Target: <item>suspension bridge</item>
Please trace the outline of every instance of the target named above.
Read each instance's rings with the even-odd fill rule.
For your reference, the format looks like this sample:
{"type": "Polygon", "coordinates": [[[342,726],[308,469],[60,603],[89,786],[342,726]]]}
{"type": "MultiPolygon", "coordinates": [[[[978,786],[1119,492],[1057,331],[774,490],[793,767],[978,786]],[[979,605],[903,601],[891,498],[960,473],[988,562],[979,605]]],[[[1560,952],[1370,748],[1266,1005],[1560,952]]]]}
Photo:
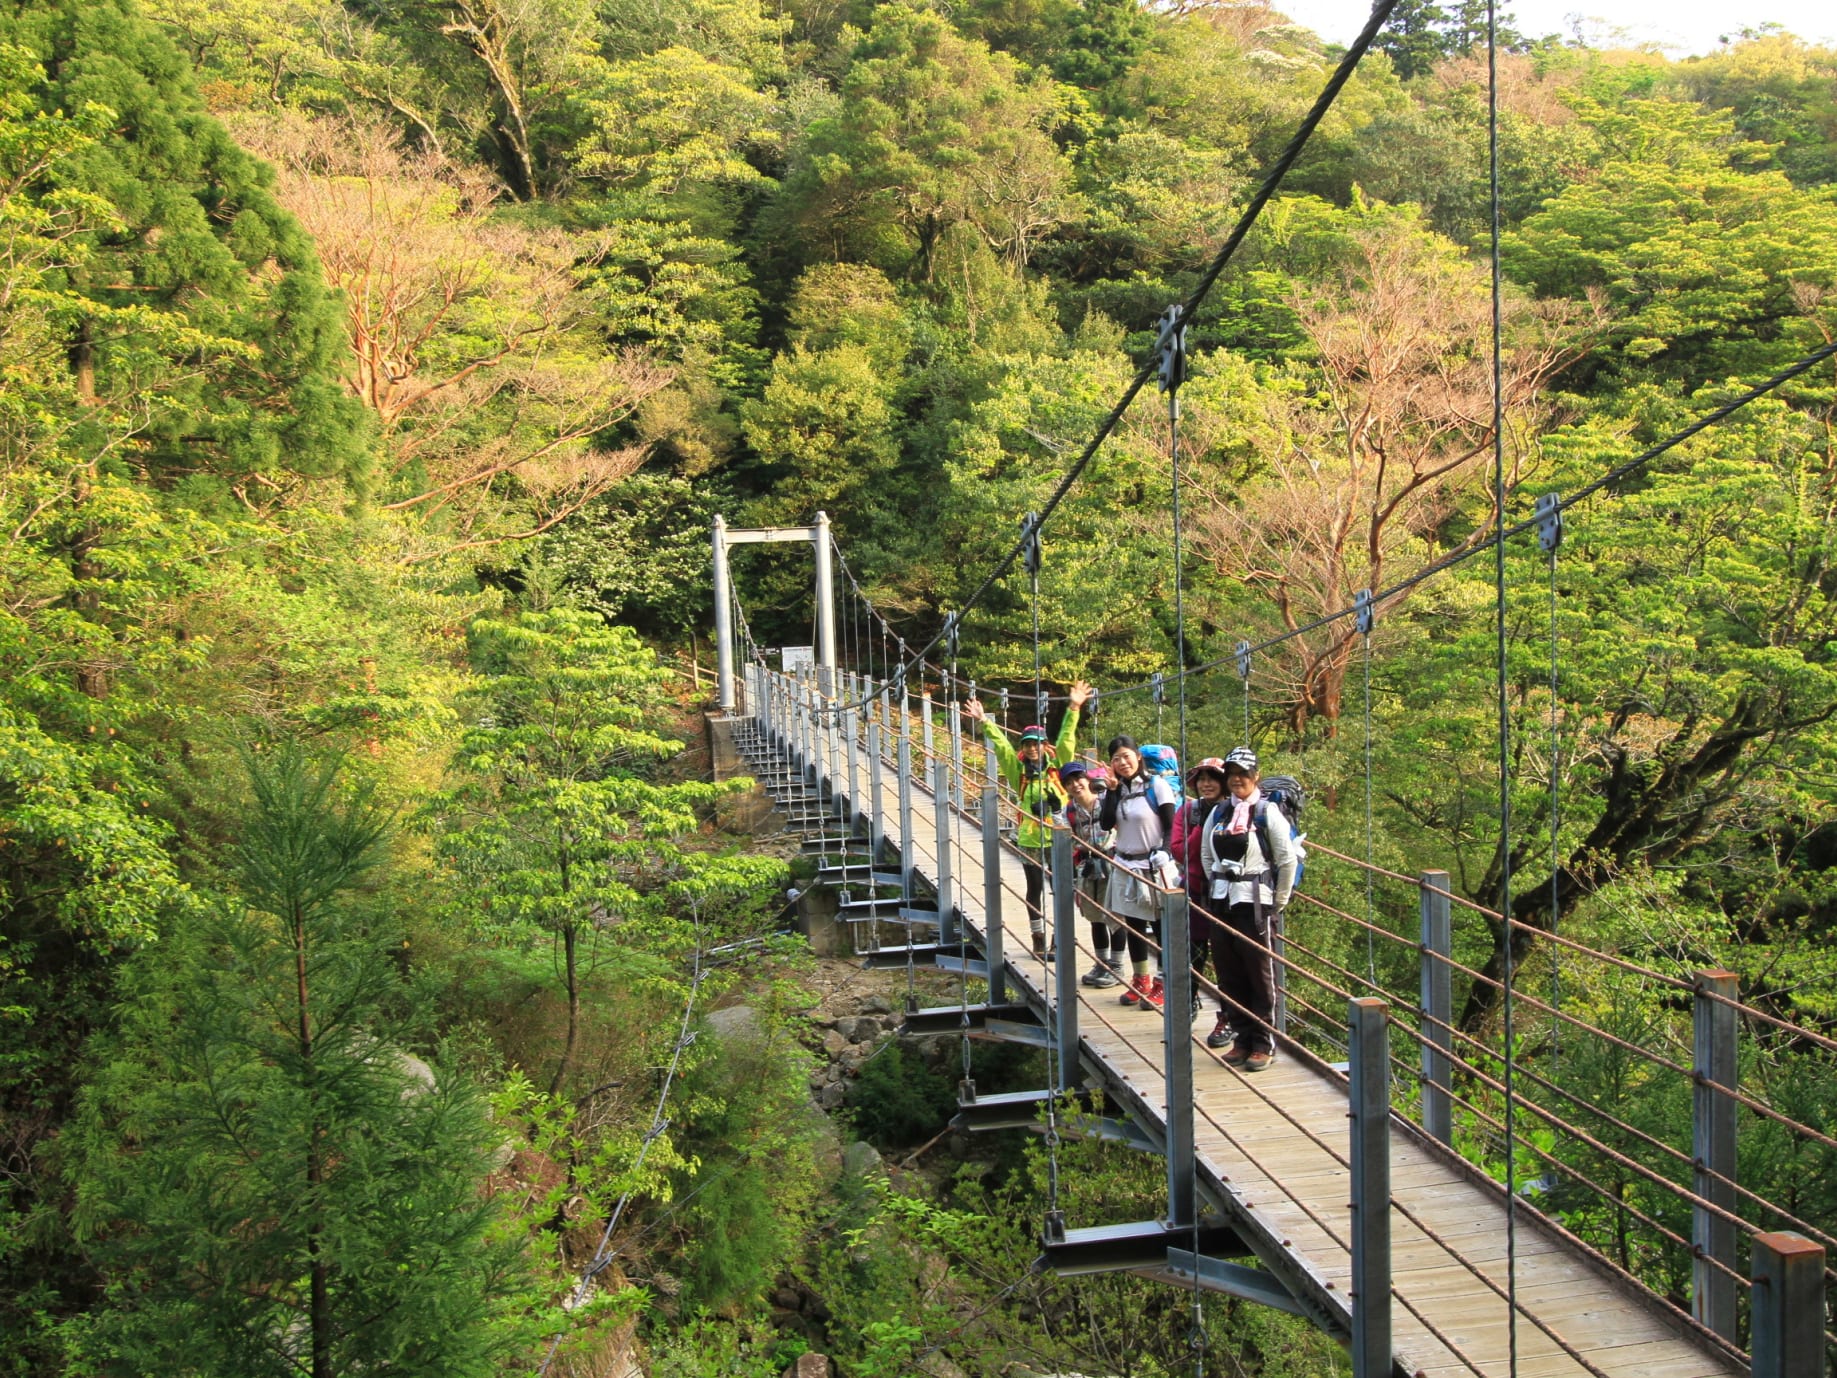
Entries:
{"type": "MultiPolygon", "coordinates": [[[[1807,1221],[1802,1232],[1758,1229],[1739,1210],[1733,1127],[1744,1098],[1734,1079],[1736,1030],[1744,1013],[1728,973],[1704,972],[1690,986],[1698,1029],[1697,1066],[1675,1070],[1690,1079],[1697,1108],[1688,1179],[1628,1156],[1622,1167],[1664,1183],[1692,1213],[1690,1297],[1666,1296],[1454,1150],[1452,1129],[1464,1082],[1499,1084],[1485,1054],[1453,1026],[1452,979],[1485,979],[1450,956],[1456,915],[1495,918],[1453,895],[1445,872],[1375,878],[1414,889],[1421,915],[1417,1000],[1357,993],[1367,982],[1288,937],[1271,940],[1286,989],[1278,1010],[1279,1060],[1255,1077],[1228,1065],[1196,1035],[1184,894],[1164,895],[1167,1001],[1158,1014],[1127,1008],[1078,984],[1083,922],[1074,907],[1070,834],[1059,829],[1049,859],[1056,963],[1011,947],[1008,935],[1027,931],[1022,854],[1005,835],[1016,802],[956,726],[936,723],[928,700],[848,672],[784,675],[754,661],[738,677],[735,711],[718,722],[817,858],[867,965],[955,970],[963,979],[960,1003],[927,1009],[908,1000],[907,1032],[1018,1041],[1045,1051],[1050,1084],[1018,1093],[980,1095],[966,1073],[956,1125],[971,1130],[1023,1127],[1109,1138],[1166,1157],[1167,1212],[1154,1220],[1082,1225],[1050,1210],[1042,1231],[1042,1264],[1064,1275],[1120,1270],[1203,1292],[1225,1293],[1301,1315],[1349,1345],[1357,1374],[1707,1378],[1740,1374],[1809,1378],[1826,1373],[1825,1236],[1807,1221]],[[1290,1024],[1339,1028],[1346,1058],[1331,1060],[1290,1024]]],[[[1321,864],[1363,867],[1356,858],[1325,852],[1321,864]]],[[[1300,893],[1342,923],[1361,921],[1300,893]]],[[[1593,1141],[1600,1127],[1564,1125],[1593,1141]]]]}
{"type": "Polygon", "coordinates": [[[735,531],[714,520],[713,561],[719,708],[710,721],[801,832],[868,965],[955,971],[959,1002],[925,1009],[909,994],[906,1031],[962,1039],[961,1129],[1042,1129],[1050,1150],[1067,1135],[1100,1136],[1165,1158],[1166,1211],[1150,1221],[1082,1222],[1065,1218],[1053,1162],[1039,1265],[1069,1275],[1126,1270],[1191,1292],[1196,1319],[1207,1293],[1223,1293],[1301,1315],[1348,1346],[1356,1377],[1829,1378],[1837,1373],[1835,1225],[1744,1185],[1737,1149],[1758,1125],[1823,1165],[1837,1138],[1783,1111],[1742,1081],[1742,1039],[1789,1043],[1828,1072],[1837,1041],[1747,1000],[1730,971],[1665,972],[1511,917],[1509,870],[1499,911],[1459,897],[1443,871],[1403,875],[1311,842],[1316,867],[1359,879],[1368,899],[1362,918],[1305,886],[1267,948],[1278,977],[1275,1066],[1250,1077],[1195,1037],[1195,977],[1185,893],[1161,896],[1165,1008],[1150,1014],[1084,988],[1070,836],[1057,827],[1047,862],[1056,964],[1007,941],[1028,922],[1023,855],[1003,827],[1019,805],[963,728],[958,708],[978,692],[955,673],[966,617],[1004,580],[1032,580],[1035,720],[1048,716],[1038,629],[1042,531],[1142,391],[1156,377],[1168,403],[1175,647],[1172,671],[1104,695],[1175,691],[1184,763],[1188,683],[1234,666],[1248,690],[1253,658],[1282,642],[1349,618],[1368,642],[1375,613],[1413,586],[1489,551],[1495,557],[1501,856],[1511,841],[1505,546],[1530,535],[1555,559],[1565,511],[1837,354],[1832,341],[1572,493],[1540,495],[1534,516],[1508,526],[1501,374],[1496,81],[1489,81],[1493,219],[1493,535],[1307,624],[1208,664],[1189,663],[1183,605],[1179,389],[1185,377],[1185,330],[1388,17],[1395,0],[1381,0],[1188,297],[1162,316],[1158,345],[1019,535],[925,646],[911,648],[872,607],[819,514],[812,526],[735,531]],[[752,636],[728,566],[733,545],[807,541],[816,553],[815,666],[773,670],[752,636]],[[1519,935],[1691,1012],[1690,1047],[1650,1046],[1520,987],[1514,968],[1519,935]],[[1553,1066],[1523,1056],[1513,1022],[1530,1017],[1567,1049],[1596,1048],[1691,1106],[1687,1125],[1635,1125],[1621,1104],[1577,1093],[1553,1066]],[[970,1038],[1026,1043],[1044,1051],[1045,1084],[1019,1093],[980,1094],[970,1074],[970,1038]],[[835,616],[837,565],[881,635],[877,666],[872,624],[843,665],[835,616]],[[1490,1033],[1462,1026],[1451,999],[1456,986],[1483,992],[1504,1017],[1490,1033]],[[1481,971],[1460,961],[1474,927],[1505,936],[1502,971],[1481,971]],[[1370,956],[1362,973],[1330,939],[1362,933],[1370,956]],[[1416,925],[1378,922],[1372,898],[1380,893],[1416,925]]]}

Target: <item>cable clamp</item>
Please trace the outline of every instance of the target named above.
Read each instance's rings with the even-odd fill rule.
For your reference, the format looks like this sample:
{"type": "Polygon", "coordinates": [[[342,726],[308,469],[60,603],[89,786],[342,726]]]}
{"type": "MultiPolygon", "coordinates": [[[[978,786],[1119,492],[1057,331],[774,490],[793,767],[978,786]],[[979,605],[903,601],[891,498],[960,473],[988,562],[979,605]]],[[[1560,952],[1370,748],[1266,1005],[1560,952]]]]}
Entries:
{"type": "Polygon", "coordinates": [[[1088,722],[1095,723],[1099,713],[1100,691],[1093,689],[1085,707],[1088,722]]]}
{"type": "Polygon", "coordinates": [[[1045,1215],[1043,1235],[1045,1243],[1049,1245],[1064,1243],[1066,1235],[1064,1216],[1061,1210],[1049,1210],[1045,1215]]]}
{"type": "Polygon", "coordinates": [[[1539,496],[1536,502],[1534,516],[1537,523],[1539,544],[1546,553],[1554,554],[1560,545],[1564,532],[1563,510],[1560,496],[1555,490],[1539,496]]]}
{"type": "Polygon", "coordinates": [[[1372,590],[1366,589],[1360,591],[1355,597],[1354,604],[1356,628],[1362,635],[1370,636],[1375,619],[1372,590]]]}
{"type": "Polygon", "coordinates": [[[944,626],[944,637],[946,644],[948,656],[953,665],[958,656],[960,633],[958,614],[951,613],[946,615],[944,626]]]}
{"type": "Polygon", "coordinates": [[[1036,717],[1040,724],[1044,724],[1050,711],[1050,695],[1046,690],[1040,690],[1037,696],[1036,705],[1036,717]]]}
{"type": "Polygon", "coordinates": [[[1251,644],[1247,641],[1239,641],[1235,648],[1234,657],[1238,674],[1241,679],[1248,681],[1251,674],[1251,644]]]}
{"type": "Polygon", "coordinates": [[[1184,381],[1186,369],[1186,329],[1182,307],[1177,304],[1168,308],[1159,318],[1157,345],[1159,353],[1159,385],[1162,392],[1175,392],[1184,381]]]}
{"type": "Polygon", "coordinates": [[[1022,520],[1022,564],[1029,574],[1037,576],[1041,571],[1043,563],[1039,529],[1039,518],[1037,513],[1028,513],[1022,520]]]}
{"type": "Polygon", "coordinates": [[[1158,705],[1165,703],[1165,676],[1163,672],[1157,671],[1151,675],[1150,682],[1152,698],[1153,702],[1158,705]]]}

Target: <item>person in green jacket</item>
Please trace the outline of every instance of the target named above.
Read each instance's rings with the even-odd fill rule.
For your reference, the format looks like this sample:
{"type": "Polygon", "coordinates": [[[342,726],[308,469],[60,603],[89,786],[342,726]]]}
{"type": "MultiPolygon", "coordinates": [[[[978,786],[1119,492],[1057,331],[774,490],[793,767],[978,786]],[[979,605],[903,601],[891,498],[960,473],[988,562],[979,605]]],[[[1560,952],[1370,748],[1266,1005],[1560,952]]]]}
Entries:
{"type": "Polygon", "coordinates": [[[1049,962],[1055,955],[1048,946],[1043,906],[1045,849],[1051,845],[1052,818],[1065,807],[1066,795],[1058,780],[1056,766],[1072,759],[1081,709],[1091,696],[1093,687],[1081,680],[1071,685],[1069,707],[1063,717],[1056,741],[1049,743],[1044,726],[1024,727],[1017,744],[1011,744],[1006,733],[995,723],[988,720],[979,699],[965,702],[964,713],[982,726],[987,749],[994,755],[1001,778],[1021,800],[1016,845],[1025,855],[1023,869],[1026,880],[1026,901],[1035,955],[1049,962]]]}

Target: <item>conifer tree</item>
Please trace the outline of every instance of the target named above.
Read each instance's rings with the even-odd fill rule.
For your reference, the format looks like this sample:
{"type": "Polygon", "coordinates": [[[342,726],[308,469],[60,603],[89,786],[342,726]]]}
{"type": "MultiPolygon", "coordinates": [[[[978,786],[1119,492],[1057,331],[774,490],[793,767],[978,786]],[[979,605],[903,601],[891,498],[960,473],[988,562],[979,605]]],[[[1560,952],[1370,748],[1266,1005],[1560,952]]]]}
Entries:
{"type": "Polygon", "coordinates": [[[70,309],[59,322],[76,393],[86,407],[112,403],[136,413],[137,449],[146,467],[168,476],[214,474],[233,482],[281,472],[330,477],[359,469],[364,451],[363,413],[341,387],[342,321],[324,284],[310,241],[270,195],[271,171],[240,149],[202,106],[189,65],[168,39],[125,0],[27,0],[0,15],[0,40],[30,52],[42,70],[35,94],[39,112],[50,115],[100,109],[111,113],[109,132],[55,169],[60,187],[99,198],[116,218],[90,230],[63,286],[94,310],[70,309]]]}
{"type": "Polygon", "coordinates": [[[494,1374],[521,1337],[514,1313],[524,1278],[521,1234],[500,1227],[496,1205],[480,1190],[500,1138],[476,1090],[453,1068],[431,1073],[406,1051],[413,1027],[390,937],[358,895],[389,825],[367,789],[344,787],[336,763],[315,763],[291,746],[250,765],[254,799],[232,867],[243,904],[143,952],[125,982],[130,992],[119,1032],[101,1042],[73,1134],[74,1225],[106,1282],[106,1301],[67,1328],[80,1372],[179,1373],[236,1378],[494,1374]]]}

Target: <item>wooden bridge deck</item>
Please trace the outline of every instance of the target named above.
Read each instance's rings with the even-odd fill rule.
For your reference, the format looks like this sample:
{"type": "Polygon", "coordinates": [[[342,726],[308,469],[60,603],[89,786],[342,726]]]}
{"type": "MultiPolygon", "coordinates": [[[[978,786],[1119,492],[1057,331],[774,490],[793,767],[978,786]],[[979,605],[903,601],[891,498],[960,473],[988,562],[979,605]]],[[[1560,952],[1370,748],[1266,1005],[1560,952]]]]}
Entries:
{"type": "MultiPolygon", "coordinates": [[[[1747,1365],[1681,1328],[1650,1297],[1525,1209],[1516,1212],[1516,1366],[1512,1362],[1507,1303],[1507,1205],[1503,1188],[1394,1113],[1391,1120],[1393,1349],[1396,1372],[1426,1378],[1478,1374],[1486,1378],[1705,1378],[1746,1374],[1747,1365]]],[[[1326,1065],[1285,1045],[1269,1069],[1250,1076],[1228,1066],[1202,1044],[1213,1017],[1211,999],[1194,1027],[1193,1073],[1199,1193],[1315,1319],[1343,1336],[1350,1332],[1350,1227],[1349,1115],[1346,1082],[1326,1065]]],[[[1156,1143],[1165,1142],[1164,1017],[1119,1004],[1116,992],[1080,988],[1080,1060],[1090,1086],[1103,1088],[1156,1143]]],[[[980,825],[953,812],[950,868],[956,904],[975,944],[982,938],[984,882],[980,825]]],[[[1007,993],[1046,1017],[1055,998],[1053,968],[1028,954],[1006,959],[1007,993]]],[[[1003,928],[1007,953],[1024,951],[1027,927],[1021,859],[1005,847],[1002,856],[1003,928]]],[[[912,860],[927,881],[938,877],[934,796],[914,779],[912,860]]],[[[889,788],[882,800],[887,845],[902,847],[896,794],[889,788]]],[[[844,752],[830,773],[840,795],[849,788],[844,752]]],[[[1071,1228],[1105,1222],[1067,1221],[1071,1228]]]]}

